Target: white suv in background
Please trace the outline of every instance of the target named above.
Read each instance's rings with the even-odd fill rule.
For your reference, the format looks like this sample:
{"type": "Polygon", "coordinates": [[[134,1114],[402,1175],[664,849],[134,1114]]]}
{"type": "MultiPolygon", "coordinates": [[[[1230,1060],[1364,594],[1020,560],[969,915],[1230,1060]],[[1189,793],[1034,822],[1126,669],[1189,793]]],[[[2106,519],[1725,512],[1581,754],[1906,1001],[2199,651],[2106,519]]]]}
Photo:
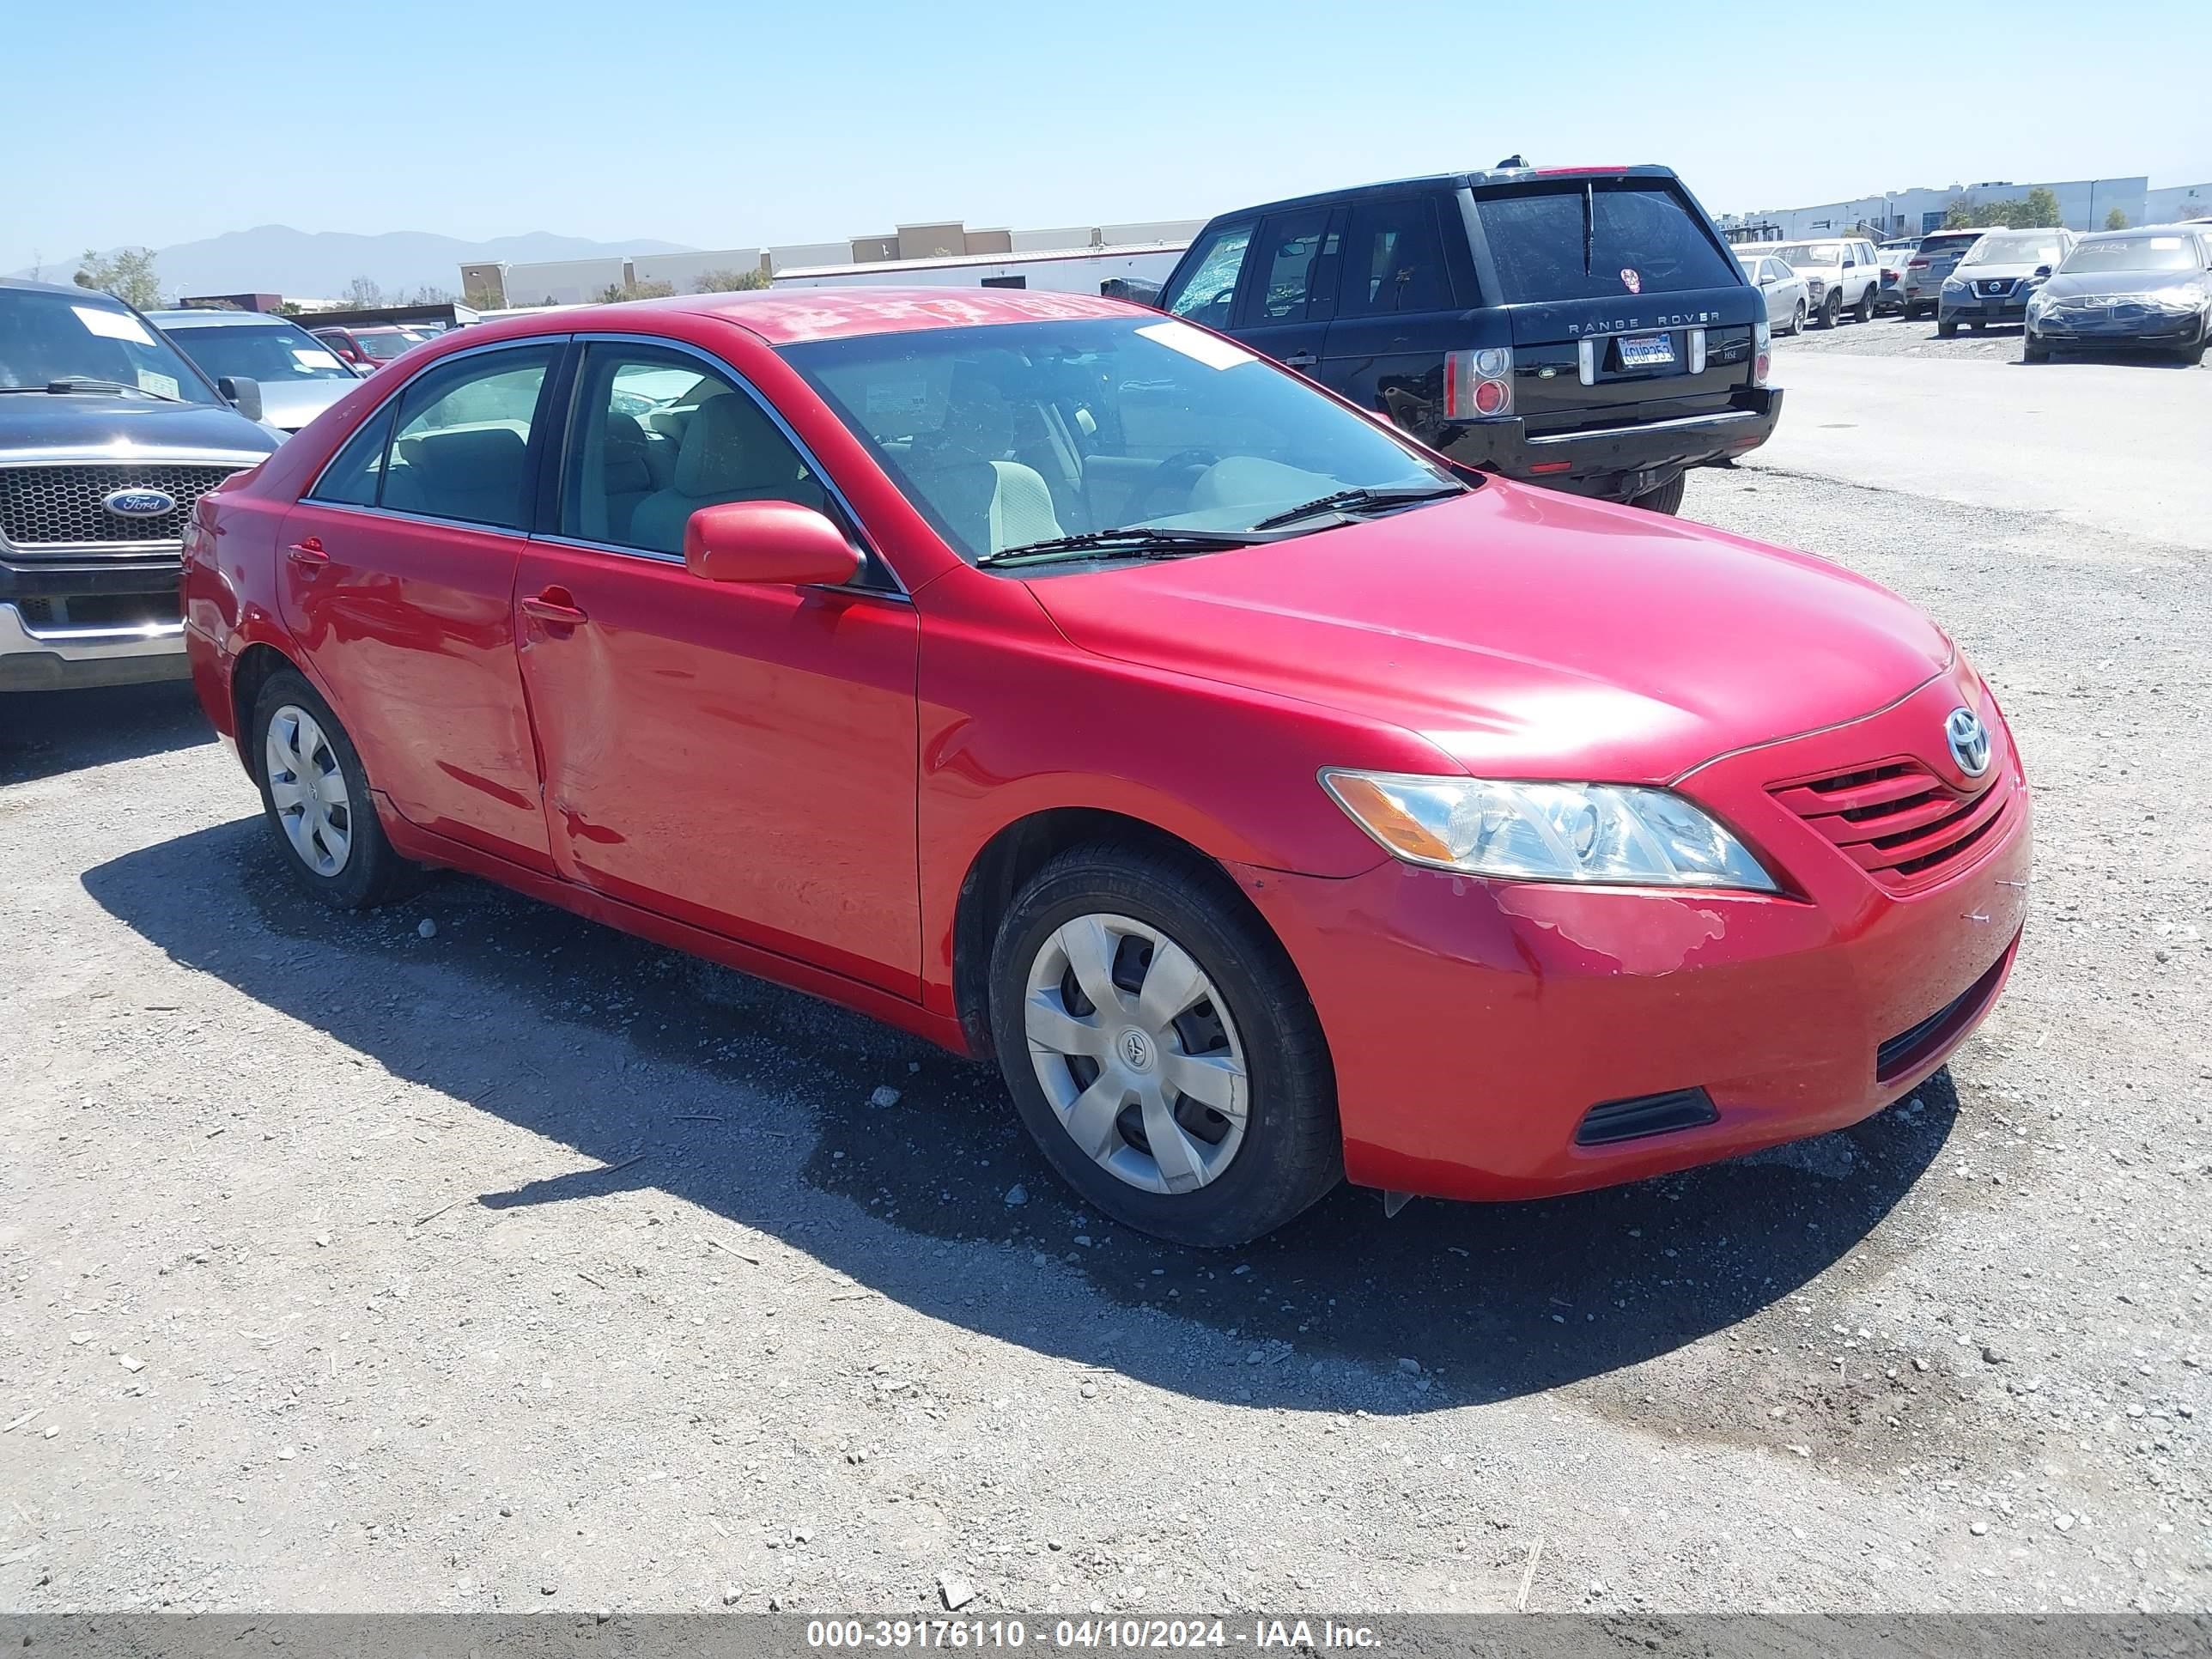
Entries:
{"type": "Polygon", "coordinates": [[[1881,268],[1874,244],[1869,238],[1848,235],[1756,246],[1757,253],[1782,259],[1806,281],[1813,321],[1819,327],[1834,327],[1848,311],[1861,323],[1872,319],[1881,289],[1881,268]]]}

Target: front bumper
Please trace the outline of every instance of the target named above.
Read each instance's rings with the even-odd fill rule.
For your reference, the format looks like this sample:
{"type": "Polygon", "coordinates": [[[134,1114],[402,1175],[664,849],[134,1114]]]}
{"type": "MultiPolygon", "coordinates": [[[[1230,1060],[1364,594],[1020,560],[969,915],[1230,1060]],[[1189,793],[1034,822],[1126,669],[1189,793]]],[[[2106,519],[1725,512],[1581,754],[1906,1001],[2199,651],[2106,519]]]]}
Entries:
{"type": "Polygon", "coordinates": [[[2008,975],[2025,919],[2031,836],[2027,788],[2008,737],[2001,737],[1990,787],[2016,792],[1996,825],[1931,884],[1893,893],[1772,796],[1778,781],[1908,755],[1934,763],[1946,717],[1970,692],[1948,672],[1889,711],[1813,736],[1729,757],[1698,769],[1679,787],[1728,821],[1796,891],[1778,896],[1486,882],[1389,862],[1348,880],[1240,871],[1245,889],[1286,945],[1311,994],[1334,1058],[1347,1175],[1361,1184],[1444,1197],[1497,1200],[1546,1196],[1646,1177],[1849,1126],[1906,1093],[1937,1068],[1992,1006],[2008,975]],[[1604,1145],[1578,1145],[1576,1134],[1594,1106],[1702,1088],[1718,1115],[1704,1124],[1604,1145]]]}
{"type": "Polygon", "coordinates": [[[143,684],[184,678],[187,674],[179,606],[179,562],[173,557],[0,562],[0,691],[63,690],[143,684]]]}
{"type": "Polygon", "coordinates": [[[2030,331],[2036,343],[2049,346],[2085,345],[2175,348],[2191,346],[2206,337],[2207,321],[2199,313],[2142,307],[2114,307],[2076,312],[2045,310],[2038,315],[2030,331]]]}
{"type": "Polygon", "coordinates": [[[1940,295],[1937,307],[1939,322],[1953,325],[1978,323],[2000,325],[2017,325],[2024,324],[2029,291],[1999,296],[1940,295]]]}
{"type": "Polygon", "coordinates": [[[1741,387],[1731,393],[1729,407],[1709,414],[1558,432],[1531,431],[1520,417],[1472,422],[1452,428],[1437,446],[1450,460],[1534,485],[1622,501],[1663,485],[1684,470],[1745,453],[1769,440],[1779,421],[1784,395],[1780,387],[1741,387]]]}

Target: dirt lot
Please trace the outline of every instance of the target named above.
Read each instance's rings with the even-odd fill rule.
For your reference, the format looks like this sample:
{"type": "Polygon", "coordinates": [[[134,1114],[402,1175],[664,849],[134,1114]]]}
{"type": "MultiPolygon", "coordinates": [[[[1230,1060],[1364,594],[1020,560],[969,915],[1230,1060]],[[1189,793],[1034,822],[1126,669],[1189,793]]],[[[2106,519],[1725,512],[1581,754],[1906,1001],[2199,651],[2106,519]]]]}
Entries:
{"type": "Polygon", "coordinates": [[[2212,554],[2075,522],[1751,466],[1692,480],[1691,514],[1843,559],[1929,605],[2000,688],[2039,788],[2039,890],[2013,991],[1945,1075],[1860,1128],[1733,1165],[1571,1201],[1486,1208],[1418,1202],[1389,1222],[1374,1194],[1345,1190],[1281,1237],[1225,1258],[1163,1249],[1079,1212],[1021,1139],[995,1079],[856,1018],[458,878],[374,918],[333,917],[292,895],[240,773],[179,693],[0,702],[0,1607],[884,1609],[939,1604],[941,1573],[973,1586],[971,1609],[1499,1608],[2193,1608],[2212,1602],[2212,1243],[2211,919],[2212,554]]]}

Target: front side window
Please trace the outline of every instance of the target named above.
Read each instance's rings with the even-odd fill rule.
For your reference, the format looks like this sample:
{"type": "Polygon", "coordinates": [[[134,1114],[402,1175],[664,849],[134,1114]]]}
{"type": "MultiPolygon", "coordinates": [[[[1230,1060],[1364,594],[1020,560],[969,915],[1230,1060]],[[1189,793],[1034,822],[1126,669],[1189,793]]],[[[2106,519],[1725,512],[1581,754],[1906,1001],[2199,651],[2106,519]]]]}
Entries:
{"type": "Polygon", "coordinates": [[[542,391],[556,348],[543,345],[471,355],[428,368],[400,394],[395,428],[383,470],[379,504],[390,510],[514,529],[526,528],[531,518],[527,486],[529,443],[542,391]]]}
{"type": "MultiPolygon", "coordinates": [[[[1455,495],[1461,488],[1442,470],[1382,428],[1243,349],[1175,320],[1122,317],[871,336],[790,345],[781,350],[956,552],[972,562],[1069,536],[1139,527],[1230,535],[1254,532],[1266,520],[1347,489],[1455,495]]],[[[1339,520],[1301,520],[1300,532],[1339,520]]]]}
{"type": "Polygon", "coordinates": [[[156,399],[216,405],[220,399],[170,341],[131,311],[103,294],[0,288],[0,391],[21,388],[40,391],[80,384],[88,391],[116,391],[156,399]]]}
{"type": "Polygon", "coordinates": [[[1246,224],[1217,228],[1200,240],[1196,263],[1188,279],[1177,292],[1167,297],[1164,307],[1169,313],[1218,329],[1228,326],[1241,268],[1255,228],[1246,224]]]}
{"type": "Polygon", "coordinates": [[[573,538],[672,556],[681,555],[686,522],[702,507],[734,501],[781,500],[828,512],[830,499],[794,447],[757,401],[726,376],[687,354],[648,347],[595,343],[587,348],[575,399],[575,416],[562,482],[560,533],[573,538]]]}
{"type": "Polygon", "coordinates": [[[1453,303],[1432,197],[1425,196],[1361,204],[1351,216],[1340,315],[1394,314],[1443,309],[1453,303]]]}
{"type": "Polygon", "coordinates": [[[293,325],[175,325],[164,328],[210,375],[216,377],[247,377],[266,385],[294,384],[300,381],[358,379],[324,343],[293,325]]]}

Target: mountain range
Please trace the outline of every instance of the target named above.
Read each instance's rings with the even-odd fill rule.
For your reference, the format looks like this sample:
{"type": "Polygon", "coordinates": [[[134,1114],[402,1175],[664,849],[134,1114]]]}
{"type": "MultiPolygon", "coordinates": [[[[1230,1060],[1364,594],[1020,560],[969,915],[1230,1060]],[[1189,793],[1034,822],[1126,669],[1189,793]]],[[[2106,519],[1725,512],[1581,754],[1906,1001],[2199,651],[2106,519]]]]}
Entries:
{"type": "MultiPolygon", "coordinates": [[[[270,291],[302,299],[342,296],[356,277],[367,277],[390,295],[404,295],[423,285],[459,293],[460,264],[489,261],[524,262],[690,251],[685,245],[649,239],[609,243],[540,232],[472,241],[430,233],[404,231],[370,234],[335,232],[307,233],[282,225],[268,225],[157,249],[156,262],[165,296],[270,291]]],[[[77,267],[75,258],[49,258],[40,272],[46,281],[67,283],[77,267]]]]}

